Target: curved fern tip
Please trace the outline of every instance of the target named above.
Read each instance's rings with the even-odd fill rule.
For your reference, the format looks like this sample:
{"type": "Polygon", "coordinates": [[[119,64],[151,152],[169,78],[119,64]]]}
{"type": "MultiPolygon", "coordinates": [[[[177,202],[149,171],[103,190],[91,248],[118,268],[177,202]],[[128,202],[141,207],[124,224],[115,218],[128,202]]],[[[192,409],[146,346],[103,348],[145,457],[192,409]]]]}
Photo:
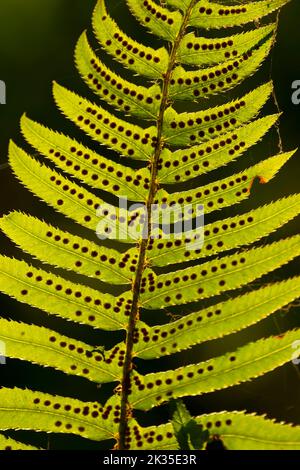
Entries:
{"type": "Polygon", "coordinates": [[[257,174],[254,176],[259,178],[259,183],[263,184],[267,183],[276,176],[278,172],[289,160],[289,159],[293,157],[297,151],[297,149],[289,152],[280,153],[261,162],[257,166],[257,174]]]}
{"type": "Polygon", "coordinates": [[[9,149],[9,154],[13,151],[17,149],[18,147],[15,143],[13,139],[10,139],[9,142],[8,151],[9,149]]]}

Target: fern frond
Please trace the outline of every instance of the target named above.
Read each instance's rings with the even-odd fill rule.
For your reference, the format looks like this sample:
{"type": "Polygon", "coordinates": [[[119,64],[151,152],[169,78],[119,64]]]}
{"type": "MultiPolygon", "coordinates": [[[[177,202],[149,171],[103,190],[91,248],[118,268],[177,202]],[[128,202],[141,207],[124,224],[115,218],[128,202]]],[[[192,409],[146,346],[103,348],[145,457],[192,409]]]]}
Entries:
{"type": "Polygon", "coordinates": [[[137,326],[135,334],[135,355],[143,359],[156,359],[162,356],[169,355],[179,351],[187,349],[197,344],[219,338],[241,330],[262,320],[299,297],[300,293],[300,277],[277,283],[271,284],[266,287],[254,290],[251,292],[188,315],[178,320],[162,326],[147,327],[143,324],[137,326]]]}
{"type": "Polygon", "coordinates": [[[13,439],[3,436],[5,435],[0,434],[0,451],[23,450],[21,451],[26,450],[30,451],[35,450],[41,450],[33,446],[24,444],[13,439]]]}
{"type": "Polygon", "coordinates": [[[150,159],[155,143],[155,127],[144,129],[136,125],[131,124],[114,116],[103,108],[87,100],[59,85],[54,82],[53,91],[54,99],[61,112],[88,135],[98,142],[118,152],[122,155],[139,160],[146,160],[150,159]]]}
{"type": "Polygon", "coordinates": [[[271,337],[247,344],[237,350],[201,363],[186,366],[170,371],[149,374],[145,376],[139,375],[132,385],[132,393],[129,398],[133,408],[141,410],[147,410],[173,398],[203,394],[242,383],[253,378],[258,377],[283,365],[291,360],[292,344],[300,339],[300,329],[287,332],[279,337],[271,337]]]}
{"type": "Polygon", "coordinates": [[[137,85],[122,78],[110,69],[96,56],[88,42],[86,33],[83,33],[78,42],[75,53],[76,64],[80,74],[90,88],[103,99],[110,103],[113,107],[122,111],[130,115],[134,115],[146,119],[155,120],[158,114],[161,100],[161,89],[158,85],[154,85],[149,88],[137,85]]]}
{"type": "Polygon", "coordinates": [[[169,10],[159,5],[152,0],[126,0],[126,2],[134,16],[138,19],[140,23],[150,30],[150,32],[160,37],[169,41],[175,40],[179,32],[181,23],[183,18],[179,12],[169,10]]]}
{"type": "Polygon", "coordinates": [[[117,431],[116,418],[113,417],[113,413],[118,411],[118,409],[108,409],[95,402],[83,402],[72,398],[49,395],[49,394],[27,390],[3,388],[0,391],[0,430],[16,429],[31,430],[48,432],[73,434],[96,441],[100,441],[108,439],[114,439],[117,431]],[[103,419],[98,419],[104,416],[108,416],[103,419]]]}
{"type": "MultiPolygon", "coordinates": [[[[210,440],[219,438],[227,449],[300,449],[300,429],[241,412],[222,412],[192,418],[182,401],[176,408],[186,416],[176,427],[170,423],[142,428],[135,416],[135,409],[145,411],[180,397],[199,395],[227,388],[258,377],[287,363],[299,353],[294,348],[300,337],[300,329],[245,344],[235,351],[194,364],[184,365],[180,353],[176,370],[162,370],[164,356],[179,353],[199,344],[221,338],[252,326],[285,308],[300,296],[300,276],[252,289],[253,281],[275,270],[300,255],[300,235],[254,247],[250,245],[280,228],[300,213],[300,195],[291,195],[238,215],[216,217],[205,226],[192,231],[193,223],[214,211],[237,204],[252,195],[252,186],[256,178],[262,183],[268,183],[296,151],[281,152],[234,174],[225,174],[200,185],[194,179],[234,161],[259,142],[278,120],[279,114],[257,117],[273,92],[272,82],[265,83],[237,99],[226,98],[217,105],[207,99],[236,87],[258,69],[274,44],[277,22],[238,32],[199,34],[194,27],[207,29],[239,26],[266,16],[282,6],[288,0],[264,0],[229,6],[206,0],[126,0],[129,10],[139,24],[164,41],[159,49],[142,44],[121,30],[106,8],[106,0],[98,0],[93,17],[93,28],[99,44],[110,57],[130,70],[129,76],[107,64],[91,46],[84,31],[76,45],[75,62],[80,75],[95,95],[95,103],[54,82],[53,95],[59,110],[93,141],[93,147],[35,122],[24,115],[21,120],[21,133],[38,154],[31,156],[11,142],[9,149],[9,161],[15,175],[28,190],[63,216],[80,225],[66,230],[32,216],[14,211],[0,219],[0,228],[22,250],[47,268],[34,267],[29,263],[0,255],[0,286],[3,293],[21,302],[62,319],[110,332],[107,348],[90,345],[91,340],[78,340],[49,328],[0,318],[0,345],[5,346],[7,357],[30,362],[70,376],[77,376],[98,384],[107,383],[108,400],[105,405],[21,389],[0,388],[0,430],[17,429],[73,434],[96,441],[116,441],[115,449],[178,449],[184,446],[177,431],[190,422],[210,440]],[[179,320],[172,316],[168,322],[159,317],[159,310],[178,305],[179,320]],[[184,305],[209,298],[191,314],[184,305]],[[99,155],[99,144],[114,152],[113,157],[99,155]],[[158,360],[154,365],[148,362],[145,376],[139,370],[141,361],[158,360]],[[148,320],[150,310],[155,310],[156,317],[148,320]],[[137,204],[127,206],[127,199],[137,204]],[[192,182],[188,186],[174,184],[192,182]],[[176,101],[188,101],[190,106],[176,101]]],[[[29,447],[0,435],[0,448],[24,449],[29,447]]],[[[203,448],[203,441],[192,441],[194,449],[203,448]]]]}
{"type": "Polygon", "coordinates": [[[123,294],[120,299],[109,294],[105,294],[86,286],[73,283],[61,277],[40,269],[35,268],[22,261],[1,256],[0,271],[1,291],[22,302],[41,309],[48,313],[58,315],[66,319],[82,323],[106,330],[118,330],[124,328],[126,321],[124,314],[128,303],[130,306],[131,301],[128,297],[128,293],[123,294]]]}
{"type": "Polygon", "coordinates": [[[67,173],[79,179],[84,183],[96,189],[100,189],[107,192],[112,192],[119,197],[126,197],[130,200],[135,201],[144,201],[147,195],[150,181],[150,174],[148,170],[144,168],[135,171],[129,167],[111,161],[86,147],[77,141],[57,132],[51,130],[23,116],[21,120],[21,129],[24,136],[29,143],[58,167],[67,173]]]}
{"type": "MultiPolygon", "coordinates": [[[[243,25],[252,21],[256,20],[269,14],[286,4],[290,0],[266,0],[242,3],[242,5],[226,5],[208,0],[199,0],[192,12],[189,24],[192,26],[210,29],[211,28],[223,28],[243,25]]],[[[171,2],[177,0],[167,0],[167,2],[171,2]]]]}
{"type": "Polygon", "coordinates": [[[72,181],[64,177],[60,174],[41,164],[35,159],[31,157],[11,141],[9,149],[9,154],[10,164],[15,174],[28,189],[45,201],[57,210],[72,218],[77,222],[86,227],[94,230],[99,220],[96,216],[96,210],[103,201],[72,181]],[[91,200],[91,205],[86,202],[91,200]]]}
{"type": "Polygon", "coordinates": [[[265,59],[269,52],[273,42],[273,38],[269,38],[260,46],[246,52],[241,56],[224,62],[220,65],[194,71],[187,71],[180,66],[175,69],[172,80],[171,94],[175,99],[184,100],[204,98],[224,92],[232,89],[238,85],[255,72],[265,59]]]}
{"type": "Polygon", "coordinates": [[[167,239],[152,240],[148,247],[148,258],[152,266],[164,266],[186,262],[187,259],[192,260],[214,255],[231,249],[250,244],[268,235],[297,216],[300,211],[300,195],[294,195],[261,207],[243,214],[225,219],[206,225],[203,234],[205,238],[203,248],[199,247],[195,248],[195,244],[199,235],[199,230],[193,230],[189,232],[184,232],[185,239],[176,238],[176,235],[167,239]]]}
{"type": "Polygon", "coordinates": [[[185,13],[190,5],[190,1],[188,0],[165,0],[164,2],[165,4],[175,8],[185,13]]]}
{"type": "Polygon", "coordinates": [[[249,149],[252,146],[257,143],[274,124],[279,117],[275,114],[258,119],[237,129],[210,140],[208,143],[190,147],[186,149],[174,151],[172,155],[168,153],[164,153],[160,160],[158,176],[161,184],[172,184],[178,182],[184,182],[223,166],[236,159],[249,149]]]}
{"type": "MultiPolygon", "coordinates": [[[[223,179],[198,188],[166,195],[165,190],[163,193],[157,192],[158,198],[154,203],[163,204],[168,204],[171,208],[174,207],[173,213],[175,222],[182,220],[183,216],[182,210],[184,205],[193,211],[193,216],[202,215],[204,206],[206,214],[241,202],[249,197],[251,193],[251,188],[255,179],[258,178],[261,184],[265,184],[275,177],[282,166],[294,155],[296,151],[279,154],[262,161],[255,165],[243,171],[223,179]]],[[[202,166],[207,166],[206,159],[202,166]]]]}
{"type": "Polygon", "coordinates": [[[70,375],[75,375],[97,383],[113,382],[120,380],[121,374],[121,369],[118,358],[110,359],[111,352],[101,353],[97,352],[93,346],[89,346],[82,342],[62,335],[54,331],[44,328],[8,320],[0,319],[0,339],[6,344],[6,356],[10,358],[25,360],[46,367],[50,367],[70,375]]]}
{"type": "Polygon", "coordinates": [[[187,146],[207,141],[215,137],[217,137],[241,126],[252,120],[258,113],[262,107],[267,101],[272,91],[272,85],[270,82],[261,86],[239,99],[229,102],[224,105],[218,106],[201,111],[189,113],[177,113],[171,108],[167,108],[164,124],[163,133],[169,145],[174,146],[187,146]]]}
{"type": "MultiPolygon", "coordinates": [[[[199,66],[207,66],[223,62],[229,59],[234,59],[238,61],[240,56],[251,51],[270,35],[274,33],[275,25],[271,24],[269,25],[260,27],[244,33],[218,38],[196,37],[194,33],[188,33],[182,41],[178,51],[179,61],[184,64],[199,66]]],[[[200,72],[203,73],[202,69],[200,72]]]]}
{"type": "Polygon", "coordinates": [[[163,75],[168,66],[169,55],[167,51],[164,47],[156,50],[150,47],[147,47],[136,41],[135,41],[122,31],[114,20],[109,15],[106,9],[104,0],[98,0],[93,16],[93,26],[96,37],[103,48],[119,62],[126,67],[143,76],[154,79],[162,78],[163,75]]]}
{"type": "Polygon", "coordinates": [[[9,154],[10,164],[15,174],[29,190],[46,202],[55,209],[81,225],[94,231],[102,219],[107,220],[107,227],[116,227],[121,240],[127,243],[133,243],[136,241],[130,238],[127,223],[130,218],[127,210],[123,208],[117,208],[105,202],[81,186],[66,178],[59,173],[42,164],[11,142],[9,149],[9,154]]]}
{"type": "Polygon", "coordinates": [[[129,250],[125,255],[113,249],[105,247],[99,247],[99,245],[67,232],[63,231],[36,218],[19,212],[13,212],[8,215],[0,219],[0,227],[7,236],[12,240],[25,252],[29,253],[37,259],[60,268],[71,270],[79,274],[99,279],[99,280],[113,284],[129,284],[132,280],[133,275],[136,269],[135,263],[137,258],[136,250],[129,250]]]}
{"type": "MultiPolygon", "coordinates": [[[[210,436],[220,439],[227,450],[298,450],[300,446],[300,426],[297,426],[269,419],[265,416],[261,416],[240,411],[223,412],[206,414],[194,418],[197,423],[203,426],[203,429],[208,431],[210,436]]],[[[135,425],[131,427],[130,437],[131,441],[129,448],[134,449],[138,448],[138,444],[143,443],[140,447],[144,450],[162,449],[169,450],[173,450],[178,448],[178,444],[174,434],[172,425],[168,423],[163,425],[147,427],[142,427],[135,425]],[[136,437],[138,432],[142,437],[142,442],[136,437]]]]}
{"type": "Polygon", "coordinates": [[[285,239],[260,247],[247,250],[204,263],[199,266],[194,266],[182,270],[156,276],[153,279],[153,284],[147,290],[147,285],[142,289],[141,296],[141,301],[144,308],[152,309],[161,308],[173,305],[179,305],[213,296],[229,290],[236,289],[251,282],[267,273],[280,267],[296,257],[300,255],[300,235],[285,239]]]}

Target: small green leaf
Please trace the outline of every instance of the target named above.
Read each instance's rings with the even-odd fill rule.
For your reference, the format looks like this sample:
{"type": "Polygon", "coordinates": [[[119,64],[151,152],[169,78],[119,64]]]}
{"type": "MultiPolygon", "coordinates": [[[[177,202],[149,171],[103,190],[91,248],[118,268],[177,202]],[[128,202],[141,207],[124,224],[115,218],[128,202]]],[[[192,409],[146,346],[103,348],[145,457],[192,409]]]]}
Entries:
{"type": "Polygon", "coordinates": [[[209,435],[208,431],[203,431],[203,427],[194,420],[191,416],[182,400],[171,401],[172,420],[171,421],[177,441],[178,441],[180,450],[202,450],[205,443],[208,439],[209,435]]]}

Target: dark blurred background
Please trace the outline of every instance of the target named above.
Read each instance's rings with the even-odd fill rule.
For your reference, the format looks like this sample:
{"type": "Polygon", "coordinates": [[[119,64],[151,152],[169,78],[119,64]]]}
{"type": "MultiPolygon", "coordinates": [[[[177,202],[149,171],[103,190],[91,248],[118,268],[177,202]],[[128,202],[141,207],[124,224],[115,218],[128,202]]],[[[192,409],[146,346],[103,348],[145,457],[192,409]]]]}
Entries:
{"type": "MultiPolygon", "coordinates": [[[[92,40],[90,19],[95,0],[0,0],[0,80],[4,80],[7,86],[7,105],[0,105],[0,216],[14,209],[21,209],[74,232],[79,228],[58,215],[23,188],[6,165],[8,140],[12,138],[26,148],[19,131],[19,118],[24,111],[32,118],[56,129],[64,131],[84,141],[89,142],[60,116],[52,100],[51,84],[53,80],[91,98],[92,94],[81,81],[73,64],[73,50],[79,35],[84,29],[88,29],[92,40]]],[[[300,146],[300,108],[291,103],[291,83],[300,78],[300,60],[298,49],[300,38],[299,24],[300,1],[294,0],[281,12],[277,42],[273,52],[260,71],[236,90],[207,102],[200,103],[199,107],[223,102],[241,94],[268,80],[272,75],[280,108],[284,112],[280,122],[280,131],[285,151],[300,146]]],[[[233,409],[254,411],[267,414],[271,417],[300,424],[300,372],[290,363],[285,366],[252,382],[220,392],[186,400],[193,414],[233,409]]],[[[100,388],[82,379],[70,377],[15,360],[9,360],[7,366],[0,366],[0,385],[25,387],[78,398],[85,400],[98,400],[103,403],[113,390],[114,385],[106,385],[100,388]]],[[[235,335],[199,346],[181,356],[180,363],[196,362],[235,348],[245,343],[270,334],[275,334],[300,325],[300,309],[295,304],[259,324],[235,335]]],[[[0,295],[1,316],[46,326],[93,344],[105,344],[108,348],[114,343],[113,334],[96,332],[86,327],[71,325],[0,295]]],[[[238,207],[224,210],[224,217],[255,207],[264,202],[273,200],[299,191],[300,165],[298,152],[287,164],[276,178],[267,185],[256,185],[251,198],[238,207]]],[[[97,449],[111,444],[90,443],[78,437],[54,435],[50,437],[43,433],[13,432],[7,434],[24,441],[52,449],[97,449]]],[[[274,129],[240,161],[213,173],[215,178],[222,177],[278,152],[278,136],[274,129]]],[[[107,0],[110,11],[126,31],[148,44],[158,46],[159,42],[150,37],[129,15],[124,1],[107,0]]],[[[255,283],[256,288],[271,280],[275,280],[299,273],[298,260],[255,283]]],[[[142,423],[149,424],[168,419],[169,410],[167,406],[147,414],[138,413],[142,423]]],[[[6,237],[0,234],[1,252],[19,258],[25,257],[6,237]]],[[[268,239],[273,240],[299,232],[299,217],[268,239]]],[[[178,367],[180,357],[176,356],[162,360],[159,366],[164,369],[178,367]]],[[[146,364],[140,361],[139,366],[142,372],[157,370],[158,365],[155,361],[146,364]]],[[[143,316],[153,323],[161,321],[158,314],[144,312],[143,316]]],[[[270,101],[264,112],[276,112],[275,102],[270,101]]],[[[201,305],[196,305],[184,311],[195,311],[201,305]]],[[[132,78],[130,72],[122,71],[125,77],[132,78]]],[[[211,216],[211,220],[221,218],[219,214],[211,216]]],[[[199,178],[199,185],[208,179],[199,178]]],[[[101,286],[103,290],[112,291],[106,286],[101,286]]],[[[180,109],[189,109],[187,104],[180,109]]],[[[111,61],[106,57],[107,63],[111,65],[111,61]]]]}

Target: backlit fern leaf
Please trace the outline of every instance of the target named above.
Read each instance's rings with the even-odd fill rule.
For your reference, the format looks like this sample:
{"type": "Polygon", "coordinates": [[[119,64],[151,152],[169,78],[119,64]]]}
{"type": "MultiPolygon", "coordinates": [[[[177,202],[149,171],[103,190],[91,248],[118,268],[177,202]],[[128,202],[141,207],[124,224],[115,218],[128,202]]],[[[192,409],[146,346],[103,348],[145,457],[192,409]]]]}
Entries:
{"type": "MultiPolygon", "coordinates": [[[[293,345],[300,337],[299,330],[287,331],[283,336],[256,340],[224,355],[182,366],[179,358],[177,369],[143,375],[134,364],[135,358],[149,361],[186,350],[198,344],[237,332],[263,320],[300,297],[300,277],[269,284],[247,293],[239,289],[282,266],[300,254],[300,239],[298,235],[255,247],[251,245],[296,217],[300,210],[300,195],[292,195],[240,214],[208,222],[203,230],[186,229],[180,237],[172,232],[167,239],[163,230],[164,210],[157,217],[155,210],[173,208],[171,225],[206,214],[232,206],[252,196],[254,179],[268,183],[293,155],[294,151],[271,156],[255,164],[244,163],[244,170],[199,186],[197,178],[234,161],[261,140],[278,119],[278,115],[257,116],[273,91],[270,81],[234,100],[227,98],[221,104],[203,107],[203,101],[197,102],[197,110],[184,112],[176,101],[195,101],[225,92],[235,87],[255,72],[267,56],[274,41],[276,26],[272,23],[245,31],[208,37],[194,28],[211,29],[240,26],[267,15],[285,4],[287,0],[272,0],[227,6],[208,0],[126,0],[128,9],[142,26],[163,41],[159,49],[143,45],[120,29],[106,7],[104,0],[98,0],[93,17],[93,28],[100,46],[115,60],[145,80],[142,86],[110,69],[93,50],[85,32],[77,43],[75,58],[80,75],[95,94],[93,102],[55,82],[53,87],[54,99],[61,112],[94,141],[93,150],[75,139],[39,124],[23,115],[20,128],[26,140],[40,155],[37,160],[11,142],[9,152],[11,168],[22,184],[41,200],[77,224],[69,232],[31,215],[15,211],[4,216],[0,222],[1,229],[21,250],[46,265],[38,268],[27,262],[0,256],[0,290],[19,301],[66,320],[107,331],[123,331],[127,338],[108,349],[95,347],[45,327],[0,319],[0,340],[8,357],[28,361],[97,383],[115,383],[115,392],[104,405],[28,390],[0,388],[0,430],[18,429],[73,434],[96,441],[115,440],[117,449],[177,449],[179,445],[171,423],[147,427],[139,426],[134,409],[146,411],[176,398],[207,393],[226,388],[260,376],[290,361],[293,354],[293,345]],[[171,305],[182,308],[182,316],[165,324],[152,318],[171,305]],[[107,293],[100,282],[123,287],[123,294],[107,293]],[[101,145],[116,153],[117,162],[101,155],[101,145]],[[138,203],[134,208],[117,207],[116,198],[138,203]],[[187,313],[183,305],[200,301],[193,313],[187,313]],[[96,236],[115,240],[113,249],[96,236]],[[202,298],[212,300],[212,306],[201,305],[202,298]],[[89,231],[89,237],[81,237],[82,229],[89,231]],[[130,165],[139,159],[140,170],[130,165]],[[229,292],[227,301],[218,295],[229,292]],[[186,206],[191,207],[189,214],[182,212],[186,206]],[[192,186],[180,185],[191,180],[192,186]],[[146,324],[151,314],[151,326],[146,324]]],[[[227,449],[300,449],[300,429],[247,413],[226,411],[194,418],[192,422],[210,436],[218,435],[227,449]]],[[[0,434],[0,449],[33,449],[0,434]]]]}

